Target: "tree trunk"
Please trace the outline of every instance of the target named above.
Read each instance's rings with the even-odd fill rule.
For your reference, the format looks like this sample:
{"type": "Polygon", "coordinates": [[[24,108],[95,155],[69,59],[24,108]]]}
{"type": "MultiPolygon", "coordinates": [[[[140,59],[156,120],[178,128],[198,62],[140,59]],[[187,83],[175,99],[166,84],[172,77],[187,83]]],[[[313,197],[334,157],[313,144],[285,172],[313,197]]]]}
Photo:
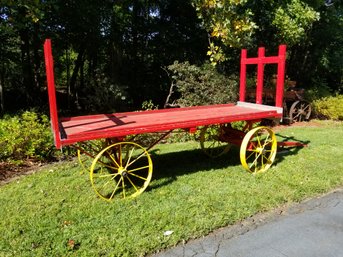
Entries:
{"type": "Polygon", "coordinates": [[[71,97],[70,80],[70,58],[68,45],[67,44],[65,53],[66,55],[66,76],[67,82],[66,80],[67,88],[67,106],[69,110],[71,107],[71,97]]]}
{"type": "Polygon", "coordinates": [[[0,82],[0,118],[3,115],[4,111],[4,99],[3,92],[5,80],[5,64],[4,64],[2,48],[0,48],[0,61],[1,65],[0,82]]]}
{"type": "Polygon", "coordinates": [[[74,101],[76,106],[78,105],[77,98],[77,90],[76,86],[77,76],[80,70],[81,66],[83,66],[84,62],[84,58],[83,58],[85,50],[85,47],[81,45],[80,50],[78,56],[75,62],[75,67],[74,67],[72,75],[70,79],[70,88],[71,96],[74,101]]]}
{"type": "Polygon", "coordinates": [[[32,93],[33,85],[33,75],[31,67],[30,48],[29,38],[29,34],[27,29],[21,29],[19,33],[22,44],[21,45],[21,59],[22,65],[23,81],[23,85],[25,89],[26,99],[26,104],[30,105],[33,101],[32,93]]]}
{"type": "MultiPolygon", "coordinates": [[[[139,76],[138,55],[138,25],[139,21],[138,17],[139,11],[139,2],[138,0],[134,0],[133,2],[132,19],[132,24],[131,22],[132,30],[132,41],[131,58],[131,62],[132,68],[130,72],[131,81],[130,85],[131,89],[133,92],[137,92],[139,90],[138,87],[140,80],[139,76]]],[[[132,94],[131,96],[133,100],[135,105],[137,105],[141,98],[140,94],[132,94]]]]}
{"type": "Polygon", "coordinates": [[[3,89],[4,79],[4,75],[3,66],[2,69],[0,76],[0,118],[3,114],[4,112],[4,104],[3,89]]]}
{"type": "Polygon", "coordinates": [[[34,85],[35,90],[40,90],[40,78],[39,76],[40,72],[41,58],[39,54],[39,50],[41,47],[38,35],[39,35],[39,27],[38,23],[35,23],[34,26],[34,32],[35,30],[33,37],[33,77],[34,85]]]}

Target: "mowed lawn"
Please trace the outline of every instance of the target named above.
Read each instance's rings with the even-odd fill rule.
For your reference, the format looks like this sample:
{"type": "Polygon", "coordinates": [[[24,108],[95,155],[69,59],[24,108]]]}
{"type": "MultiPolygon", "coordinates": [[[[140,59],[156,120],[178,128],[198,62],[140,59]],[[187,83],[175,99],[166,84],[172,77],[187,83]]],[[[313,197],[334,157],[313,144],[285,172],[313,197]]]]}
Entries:
{"type": "Polygon", "coordinates": [[[157,145],[152,152],[154,167],[153,178],[146,192],[132,200],[115,200],[109,203],[99,199],[91,187],[88,174],[80,169],[77,160],[45,166],[38,172],[18,179],[0,187],[0,256],[143,256],[187,240],[205,235],[217,228],[233,224],[259,212],[264,212],[285,204],[296,202],[324,193],[343,184],[343,122],[316,121],[304,126],[293,126],[276,130],[280,139],[287,137],[308,143],[308,147],[295,149],[278,154],[275,165],[265,173],[254,176],[242,169],[239,159],[239,148],[233,147],[228,154],[217,159],[209,159],[202,153],[197,142],[157,145]]]}

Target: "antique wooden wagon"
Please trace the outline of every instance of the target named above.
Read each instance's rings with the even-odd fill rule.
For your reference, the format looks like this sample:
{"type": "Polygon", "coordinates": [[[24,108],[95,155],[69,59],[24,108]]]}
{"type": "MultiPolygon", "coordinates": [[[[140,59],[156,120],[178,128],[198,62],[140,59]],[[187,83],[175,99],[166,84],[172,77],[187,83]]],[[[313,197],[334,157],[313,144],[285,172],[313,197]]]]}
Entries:
{"type": "Polygon", "coordinates": [[[274,133],[270,128],[263,126],[254,126],[263,119],[282,119],[283,113],[284,74],[285,69],[286,45],[281,45],[277,56],[265,57],[264,48],[259,48],[257,58],[247,58],[247,50],[243,49],[241,59],[240,88],[240,97],[239,102],[216,105],[146,111],[114,113],[71,117],[59,117],[56,99],[52,50],[51,49],[51,40],[47,39],[44,44],[45,59],[49,100],[51,124],[55,145],[58,149],[68,145],[72,146],[78,149],[79,156],[84,155],[93,159],[89,169],[91,183],[98,196],[108,201],[116,198],[135,197],[142,193],[147,187],[152,177],[153,164],[148,151],[166,136],[176,130],[182,129],[189,132],[200,131],[200,143],[203,150],[209,155],[214,156],[227,152],[227,144],[240,145],[240,159],[243,166],[246,170],[252,173],[264,172],[271,166],[275,158],[278,144],[274,133]],[[262,105],[263,83],[263,72],[265,64],[276,64],[278,72],[275,97],[275,106],[262,105]],[[257,78],[256,103],[249,103],[245,101],[246,87],[246,65],[257,64],[257,78]],[[134,136],[146,133],[157,133],[161,135],[152,144],[146,147],[139,145],[134,136]],[[231,123],[244,120],[246,124],[243,129],[239,130],[232,128],[231,123]],[[92,141],[102,139],[100,149],[98,144],[92,144],[92,141]]]}

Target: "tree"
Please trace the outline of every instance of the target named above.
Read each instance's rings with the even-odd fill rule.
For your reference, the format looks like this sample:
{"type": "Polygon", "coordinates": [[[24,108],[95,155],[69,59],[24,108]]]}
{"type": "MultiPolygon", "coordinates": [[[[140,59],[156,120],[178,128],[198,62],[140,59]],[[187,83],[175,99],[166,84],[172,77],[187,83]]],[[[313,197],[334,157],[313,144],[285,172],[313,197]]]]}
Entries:
{"type": "Polygon", "coordinates": [[[310,88],[314,87],[328,89],[334,92],[342,93],[343,89],[343,60],[341,56],[343,55],[343,37],[342,33],[343,23],[343,1],[334,1],[332,5],[327,6],[322,3],[317,8],[321,18],[318,22],[314,23],[313,27],[309,32],[305,42],[293,49],[292,55],[290,61],[295,65],[291,67],[290,72],[304,87],[310,88]]]}
{"type": "Polygon", "coordinates": [[[0,49],[0,115],[4,112],[5,107],[4,98],[4,94],[5,88],[10,88],[12,79],[17,75],[19,75],[17,71],[18,69],[16,64],[16,60],[20,57],[18,49],[16,47],[19,43],[18,37],[15,37],[15,33],[13,29],[5,22],[7,18],[4,7],[2,7],[1,10],[2,15],[0,17],[1,21],[0,26],[0,42],[1,40],[0,49]]]}
{"type": "Polygon", "coordinates": [[[211,62],[214,64],[227,60],[222,49],[215,43],[220,42],[225,46],[239,48],[243,46],[247,46],[251,40],[254,31],[257,27],[255,22],[251,19],[253,14],[250,8],[247,7],[247,0],[192,0],[198,14],[198,17],[203,20],[203,24],[209,33],[209,49],[207,53],[210,57],[211,62]]]}
{"type": "Polygon", "coordinates": [[[239,53],[236,49],[243,47],[256,48],[263,45],[272,52],[276,50],[279,44],[287,44],[288,61],[287,72],[292,79],[298,81],[298,85],[310,88],[315,85],[327,85],[334,90],[342,88],[342,58],[338,57],[342,55],[342,1],[333,1],[329,6],[320,0],[294,0],[278,1],[272,0],[264,1],[242,0],[192,0],[200,18],[202,18],[204,26],[208,30],[210,40],[208,54],[213,64],[221,63],[222,68],[228,70],[232,64],[238,65],[237,57],[239,53]]]}
{"type": "Polygon", "coordinates": [[[162,67],[167,67],[175,61],[182,63],[187,61],[192,65],[201,66],[206,59],[206,51],[213,64],[220,63],[216,68],[222,73],[231,74],[237,73],[239,65],[239,52],[242,47],[256,48],[262,45],[271,51],[275,51],[280,43],[288,43],[288,74],[304,85],[312,85],[314,79],[337,89],[342,84],[342,38],[341,34],[342,22],[342,2],[333,1],[334,5],[326,6],[322,0],[255,1],[251,0],[160,0],[156,1],[142,0],[122,0],[118,1],[106,0],[43,0],[3,0],[0,9],[0,61],[0,111],[5,108],[4,102],[22,103],[14,108],[39,106],[44,107],[47,102],[43,96],[45,88],[44,67],[42,48],[44,38],[48,37],[53,38],[56,79],[59,94],[66,94],[69,98],[69,105],[59,105],[73,111],[80,107],[84,112],[129,109],[139,109],[144,100],[151,100],[156,104],[163,104],[168,93],[170,80],[162,67]],[[318,73],[324,74],[318,79],[318,73]]]}
{"type": "Polygon", "coordinates": [[[5,59],[2,65],[2,87],[15,88],[20,96],[18,103],[23,102],[27,104],[32,105],[36,103],[40,100],[39,93],[41,85],[40,71],[41,67],[41,58],[39,51],[41,45],[40,36],[40,21],[43,17],[43,13],[42,9],[44,5],[38,1],[26,1],[24,0],[16,1],[4,0],[1,9],[1,28],[0,37],[4,39],[2,49],[5,59]],[[18,70],[22,70],[19,75],[18,70]],[[20,56],[16,56],[19,52],[20,56]]]}
{"type": "Polygon", "coordinates": [[[239,48],[250,46],[257,43],[261,43],[261,40],[265,42],[273,38],[278,43],[285,43],[292,46],[301,42],[314,22],[319,19],[319,13],[301,0],[292,0],[284,1],[280,4],[278,1],[226,0],[194,0],[193,2],[196,8],[199,17],[203,19],[204,26],[208,31],[210,35],[210,41],[208,54],[214,64],[225,60],[226,58],[220,45],[227,47],[239,48]],[[270,32],[277,34],[277,36],[270,34],[270,32]]]}
{"type": "Polygon", "coordinates": [[[184,61],[188,60],[192,63],[202,63],[206,57],[205,55],[207,40],[206,32],[201,28],[199,20],[194,9],[189,1],[178,0],[172,1],[162,0],[153,2],[149,1],[124,1],[115,5],[115,11],[112,16],[110,46],[113,47],[111,51],[117,58],[112,60],[108,67],[115,67],[116,71],[108,73],[116,76],[118,82],[127,87],[131,97],[134,106],[139,107],[144,100],[151,100],[158,104],[163,104],[169,88],[169,80],[162,68],[171,64],[175,60],[184,61]],[[117,63],[121,63],[120,68],[117,63]]]}

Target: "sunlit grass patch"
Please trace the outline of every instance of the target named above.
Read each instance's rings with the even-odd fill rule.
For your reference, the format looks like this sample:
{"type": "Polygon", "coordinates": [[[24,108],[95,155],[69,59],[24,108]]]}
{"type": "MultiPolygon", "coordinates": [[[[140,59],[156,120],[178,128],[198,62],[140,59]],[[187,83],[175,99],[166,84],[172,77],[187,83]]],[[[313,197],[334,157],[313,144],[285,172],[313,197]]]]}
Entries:
{"type": "Polygon", "coordinates": [[[87,172],[81,172],[77,160],[46,166],[43,170],[0,187],[0,236],[0,256],[139,256],[172,246],[179,242],[204,235],[215,229],[244,219],[256,213],[270,210],[281,205],[299,201],[328,191],[343,184],[343,165],[342,161],[343,129],[342,123],[326,123],[313,127],[290,127],[276,132],[278,134],[307,142],[307,147],[284,152],[277,155],[276,162],[266,173],[251,175],[242,168],[239,161],[239,149],[234,147],[225,155],[213,160],[203,155],[196,142],[157,145],[152,153],[154,168],[153,178],[147,190],[137,198],[130,200],[115,200],[109,203],[99,199],[91,187],[87,172]],[[170,235],[165,235],[165,231],[171,231],[170,235]]]}

